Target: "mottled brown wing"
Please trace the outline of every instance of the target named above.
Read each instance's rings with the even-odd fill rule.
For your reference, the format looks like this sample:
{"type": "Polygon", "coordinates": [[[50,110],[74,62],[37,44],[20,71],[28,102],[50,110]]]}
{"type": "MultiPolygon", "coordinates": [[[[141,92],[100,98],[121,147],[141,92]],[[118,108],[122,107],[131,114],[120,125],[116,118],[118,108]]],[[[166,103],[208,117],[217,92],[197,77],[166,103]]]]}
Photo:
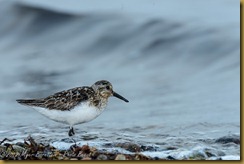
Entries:
{"type": "Polygon", "coordinates": [[[24,105],[42,107],[47,108],[51,110],[53,109],[65,111],[63,110],[70,110],[74,108],[78,104],[87,100],[92,96],[94,95],[94,90],[90,87],[77,87],[79,88],[75,88],[71,89],[56,93],[52,95],[42,99],[28,100],[16,100],[20,103],[24,105]]]}

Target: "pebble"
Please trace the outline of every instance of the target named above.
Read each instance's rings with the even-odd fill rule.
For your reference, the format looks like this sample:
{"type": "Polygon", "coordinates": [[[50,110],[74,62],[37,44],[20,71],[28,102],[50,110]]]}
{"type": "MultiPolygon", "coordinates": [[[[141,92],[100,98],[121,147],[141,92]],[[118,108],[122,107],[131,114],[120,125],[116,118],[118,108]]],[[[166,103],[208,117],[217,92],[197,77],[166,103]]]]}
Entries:
{"type": "Polygon", "coordinates": [[[126,157],[122,154],[120,154],[116,156],[115,160],[126,160],[126,157]]]}
{"type": "Polygon", "coordinates": [[[165,149],[170,150],[176,150],[177,148],[178,147],[170,146],[165,149]]]}
{"type": "Polygon", "coordinates": [[[87,157],[86,157],[81,160],[91,160],[91,158],[87,157]]]}
{"type": "Polygon", "coordinates": [[[17,142],[16,145],[17,145],[24,148],[26,147],[26,144],[25,144],[21,142],[17,142]]]}
{"type": "Polygon", "coordinates": [[[115,159],[116,160],[126,160],[126,159],[125,155],[121,154],[118,154],[115,159]]]}
{"type": "Polygon", "coordinates": [[[99,156],[95,159],[100,160],[108,160],[107,156],[103,154],[102,154],[98,155],[99,156]]]}
{"type": "Polygon", "coordinates": [[[90,153],[90,147],[87,145],[83,145],[81,148],[82,152],[88,154],[90,153]]]}
{"type": "Polygon", "coordinates": [[[17,145],[14,145],[12,146],[15,151],[21,153],[26,150],[25,149],[25,148],[22,147],[17,145]]]}
{"type": "Polygon", "coordinates": [[[4,152],[5,151],[7,147],[6,146],[0,145],[0,152],[4,152]]]}
{"type": "Polygon", "coordinates": [[[167,155],[167,159],[172,160],[177,160],[175,158],[169,155],[168,157],[167,155]]]}
{"type": "Polygon", "coordinates": [[[147,146],[143,145],[139,148],[141,148],[141,151],[156,151],[156,148],[152,146],[147,146]]]}
{"type": "Polygon", "coordinates": [[[133,143],[126,142],[124,143],[119,143],[114,146],[119,147],[120,147],[125,149],[131,152],[140,152],[141,150],[141,146],[137,144],[133,143]]]}
{"type": "Polygon", "coordinates": [[[218,139],[214,142],[219,143],[220,143],[224,144],[234,142],[232,143],[239,144],[240,144],[240,138],[237,136],[225,136],[223,137],[222,137],[218,139]]]}

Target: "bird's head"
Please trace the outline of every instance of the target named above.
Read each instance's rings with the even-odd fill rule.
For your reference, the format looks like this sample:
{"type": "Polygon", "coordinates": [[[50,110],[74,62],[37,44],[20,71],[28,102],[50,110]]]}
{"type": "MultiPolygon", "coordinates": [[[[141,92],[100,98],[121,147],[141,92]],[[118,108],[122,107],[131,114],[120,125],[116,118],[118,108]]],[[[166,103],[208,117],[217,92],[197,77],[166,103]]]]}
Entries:
{"type": "Polygon", "coordinates": [[[129,101],[117,93],[113,91],[113,87],[111,83],[109,81],[103,80],[99,80],[101,81],[98,81],[92,85],[92,87],[96,93],[97,93],[102,97],[106,99],[107,99],[111,96],[117,97],[118,98],[126,102],[130,102],[129,101]]]}

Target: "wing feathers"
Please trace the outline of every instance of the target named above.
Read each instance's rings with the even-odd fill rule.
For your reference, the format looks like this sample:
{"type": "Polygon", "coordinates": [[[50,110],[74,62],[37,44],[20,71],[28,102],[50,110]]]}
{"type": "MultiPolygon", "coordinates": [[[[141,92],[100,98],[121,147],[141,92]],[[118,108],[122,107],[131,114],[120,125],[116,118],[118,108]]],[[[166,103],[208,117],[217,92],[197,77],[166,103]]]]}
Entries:
{"type": "Polygon", "coordinates": [[[53,109],[60,110],[70,110],[80,103],[85,101],[92,97],[95,93],[93,89],[90,87],[77,87],[79,88],[75,88],[71,89],[56,93],[52,95],[42,99],[28,99],[30,100],[22,99],[16,100],[18,103],[29,106],[33,106],[47,108],[51,110],[53,109]]]}

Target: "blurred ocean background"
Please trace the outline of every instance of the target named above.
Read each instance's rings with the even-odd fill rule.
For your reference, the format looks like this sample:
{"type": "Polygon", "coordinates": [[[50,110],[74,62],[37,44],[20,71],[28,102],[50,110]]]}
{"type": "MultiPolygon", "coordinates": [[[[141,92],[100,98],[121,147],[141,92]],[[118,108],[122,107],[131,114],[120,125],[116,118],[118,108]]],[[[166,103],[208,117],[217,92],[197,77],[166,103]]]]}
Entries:
{"type": "Polygon", "coordinates": [[[21,141],[30,134],[38,141],[49,143],[61,148],[66,145],[68,126],[49,120],[30,108],[18,104],[15,100],[21,98],[36,98],[45,97],[56,92],[79,86],[89,86],[98,80],[106,79],[112,83],[115,91],[131,101],[127,103],[114,98],[110,98],[108,108],[101,116],[91,122],[75,126],[77,141],[113,151],[128,151],[108,146],[114,143],[121,142],[129,142],[153,147],[153,149],[144,151],[145,155],[161,157],[171,156],[177,159],[184,159],[197,153],[201,154],[207,159],[240,159],[240,145],[238,141],[240,137],[240,8],[240,2],[231,0],[115,0],[40,0],[0,0],[0,130],[0,139],[9,138],[14,142],[21,141]]]}

